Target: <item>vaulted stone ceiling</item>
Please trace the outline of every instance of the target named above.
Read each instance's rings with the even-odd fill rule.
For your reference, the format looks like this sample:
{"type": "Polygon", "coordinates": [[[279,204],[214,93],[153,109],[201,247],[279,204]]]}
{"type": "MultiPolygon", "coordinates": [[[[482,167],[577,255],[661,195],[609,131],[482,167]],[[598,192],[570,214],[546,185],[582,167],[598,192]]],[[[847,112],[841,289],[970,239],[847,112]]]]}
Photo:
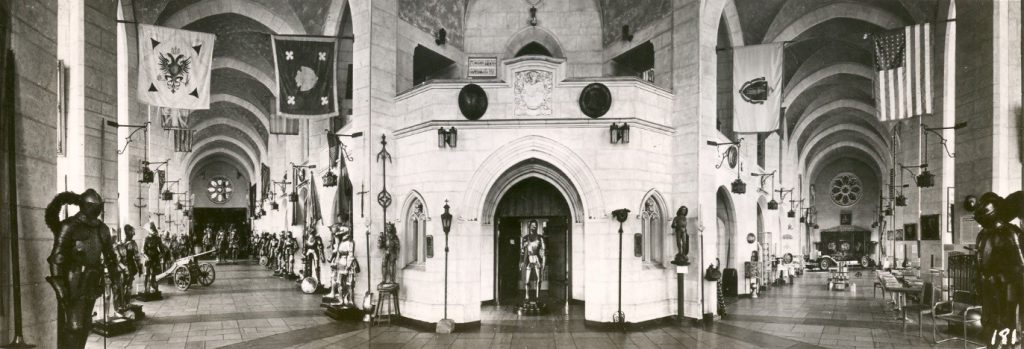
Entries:
{"type": "Polygon", "coordinates": [[[788,41],[785,51],[785,90],[784,95],[785,123],[793,153],[799,160],[799,171],[812,174],[828,161],[814,160],[825,157],[849,157],[871,165],[877,171],[881,172],[889,165],[887,159],[889,140],[886,127],[877,120],[873,98],[873,43],[865,35],[917,23],[934,22],[940,1],[889,0],[733,0],[744,40],[747,44],[788,41]]]}
{"type": "Polygon", "coordinates": [[[211,109],[195,112],[190,125],[196,132],[193,150],[183,164],[194,172],[208,163],[225,162],[252,177],[261,164],[267,162],[270,118],[274,101],[273,61],[269,37],[273,34],[302,34],[319,35],[336,32],[338,28],[324,28],[329,25],[338,25],[338,19],[347,8],[346,0],[122,0],[127,17],[141,23],[158,25],[216,34],[217,38],[214,53],[214,68],[211,79],[211,109]]]}

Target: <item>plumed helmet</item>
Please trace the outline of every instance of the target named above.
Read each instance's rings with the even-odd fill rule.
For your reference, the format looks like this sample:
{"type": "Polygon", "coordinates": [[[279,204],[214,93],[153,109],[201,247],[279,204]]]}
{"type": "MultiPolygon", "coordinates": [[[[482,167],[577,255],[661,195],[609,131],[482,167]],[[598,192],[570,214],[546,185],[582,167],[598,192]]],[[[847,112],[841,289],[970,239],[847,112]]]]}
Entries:
{"type": "Polygon", "coordinates": [[[81,194],[81,204],[97,204],[102,205],[103,201],[102,197],[93,189],[88,189],[81,194]]]}

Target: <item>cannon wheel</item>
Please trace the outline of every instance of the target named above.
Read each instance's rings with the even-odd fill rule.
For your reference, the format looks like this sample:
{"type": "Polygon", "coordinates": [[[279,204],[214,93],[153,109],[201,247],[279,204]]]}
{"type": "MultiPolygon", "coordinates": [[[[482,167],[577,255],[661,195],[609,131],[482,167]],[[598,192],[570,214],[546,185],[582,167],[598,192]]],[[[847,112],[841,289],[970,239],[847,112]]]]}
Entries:
{"type": "Polygon", "coordinates": [[[201,263],[199,266],[199,283],[204,286],[210,286],[214,282],[216,277],[216,273],[214,267],[209,263],[201,263]]]}
{"type": "Polygon", "coordinates": [[[175,269],[173,279],[174,283],[179,290],[184,291],[188,290],[191,285],[191,276],[189,271],[187,267],[183,266],[180,266],[175,269]]]}
{"type": "Polygon", "coordinates": [[[874,264],[871,258],[870,257],[865,255],[861,257],[860,262],[862,267],[865,268],[870,268],[874,266],[874,264]]]}
{"type": "Polygon", "coordinates": [[[259,258],[259,264],[262,266],[267,266],[269,262],[269,258],[264,256],[259,258]]]}
{"type": "Polygon", "coordinates": [[[828,270],[832,265],[831,261],[829,259],[825,258],[819,258],[819,263],[821,271],[822,270],[828,270]]]}

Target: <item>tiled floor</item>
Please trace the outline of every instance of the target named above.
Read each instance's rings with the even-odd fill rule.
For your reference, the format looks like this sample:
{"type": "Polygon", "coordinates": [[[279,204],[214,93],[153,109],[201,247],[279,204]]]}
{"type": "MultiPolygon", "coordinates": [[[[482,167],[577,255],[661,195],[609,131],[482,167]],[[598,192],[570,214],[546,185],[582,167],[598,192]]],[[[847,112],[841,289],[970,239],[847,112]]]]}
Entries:
{"type": "MultiPolygon", "coordinates": [[[[825,273],[808,273],[797,279],[795,285],[775,287],[755,299],[742,298],[729,305],[729,315],[707,327],[667,323],[625,333],[595,330],[584,326],[581,306],[574,306],[568,316],[518,317],[509,310],[491,306],[483,308],[480,329],[444,335],[405,326],[379,326],[368,330],[363,323],[338,323],[324,316],[319,308],[319,296],[301,294],[293,282],[270,276],[268,272],[255,265],[218,265],[218,280],[211,286],[180,292],[169,286],[162,287],[166,297],[163,301],[143,303],[149,318],[140,323],[140,329],[132,333],[106,339],[107,348],[378,348],[710,348],[935,348],[917,336],[916,324],[910,324],[905,332],[896,316],[880,298],[872,298],[870,273],[854,280],[856,287],[848,291],[829,291],[825,289],[825,273]]],[[[95,335],[90,338],[89,348],[104,348],[103,338],[95,335]]],[[[946,342],[940,347],[961,348],[961,342],[946,342]]]]}

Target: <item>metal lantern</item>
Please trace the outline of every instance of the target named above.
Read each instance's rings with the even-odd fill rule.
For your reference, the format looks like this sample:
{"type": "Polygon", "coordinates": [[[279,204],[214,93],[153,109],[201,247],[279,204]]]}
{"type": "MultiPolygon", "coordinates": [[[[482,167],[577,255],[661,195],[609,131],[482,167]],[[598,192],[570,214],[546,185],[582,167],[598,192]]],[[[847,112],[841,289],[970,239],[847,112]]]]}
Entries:
{"type": "Polygon", "coordinates": [[[438,147],[440,148],[444,148],[446,143],[446,139],[447,131],[443,128],[445,127],[439,127],[437,131],[438,137],[438,147]]]}
{"type": "Polygon", "coordinates": [[[324,187],[333,187],[337,185],[338,177],[337,175],[336,175],[329,169],[327,173],[322,177],[324,187]]]}
{"type": "Polygon", "coordinates": [[[797,215],[795,215],[795,211],[791,209],[791,210],[787,212],[787,217],[792,218],[793,218],[797,215]]]}
{"type": "Polygon", "coordinates": [[[775,200],[773,199],[767,203],[767,209],[770,210],[778,210],[779,203],[775,200]]]}
{"type": "Polygon", "coordinates": [[[444,207],[444,212],[441,216],[442,226],[443,231],[447,236],[450,232],[452,221],[452,216],[449,211],[450,207],[446,201],[444,207]]]}
{"type": "Polygon", "coordinates": [[[901,194],[895,198],[895,205],[900,207],[904,207],[907,206],[907,198],[903,195],[901,194]]]}
{"type": "Polygon", "coordinates": [[[298,202],[298,194],[294,192],[293,192],[289,194],[289,202],[298,202]]]}
{"type": "Polygon", "coordinates": [[[261,207],[259,212],[259,216],[266,216],[267,212],[261,207]]]}
{"type": "Polygon", "coordinates": [[[179,202],[175,204],[175,210],[182,210],[183,208],[183,204],[179,202]]]}
{"type": "Polygon", "coordinates": [[[154,172],[147,167],[144,163],[140,168],[139,172],[140,174],[139,183],[152,183],[154,180],[154,172]]]}
{"type": "Polygon", "coordinates": [[[161,193],[161,199],[164,201],[169,201],[173,200],[173,194],[170,190],[166,190],[161,193]]]}
{"type": "Polygon", "coordinates": [[[799,222],[802,223],[806,223],[806,218],[805,216],[802,216],[799,218],[799,222]]]}
{"type": "Polygon", "coordinates": [[[279,210],[279,204],[276,202],[271,202],[270,205],[272,210],[279,210]]]}
{"type": "Polygon", "coordinates": [[[455,127],[451,127],[448,132],[447,142],[449,147],[456,148],[457,146],[457,134],[458,136],[457,130],[455,127]]]}
{"type": "Polygon", "coordinates": [[[622,126],[621,126],[619,130],[620,136],[619,136],[621,143],[626,144],[630,143],[630,127],[627,122],[626,124],[625,121],[622,126]]]}
{"type": "Polygon", "coordinates": [[[741,179],[737,178],[736,180],[732,182],[731,187],[732,187],[731,191],[734,193],[739,194],[744,194],[746,191],[746,185],[741,179]]]}
{"type": "Polygon", "coordinates": [[[935,176],[926,169],[925,169],[917,176],[916,180],[918,187],[925,188],[929,188],[934,186],[935,176]]]}

